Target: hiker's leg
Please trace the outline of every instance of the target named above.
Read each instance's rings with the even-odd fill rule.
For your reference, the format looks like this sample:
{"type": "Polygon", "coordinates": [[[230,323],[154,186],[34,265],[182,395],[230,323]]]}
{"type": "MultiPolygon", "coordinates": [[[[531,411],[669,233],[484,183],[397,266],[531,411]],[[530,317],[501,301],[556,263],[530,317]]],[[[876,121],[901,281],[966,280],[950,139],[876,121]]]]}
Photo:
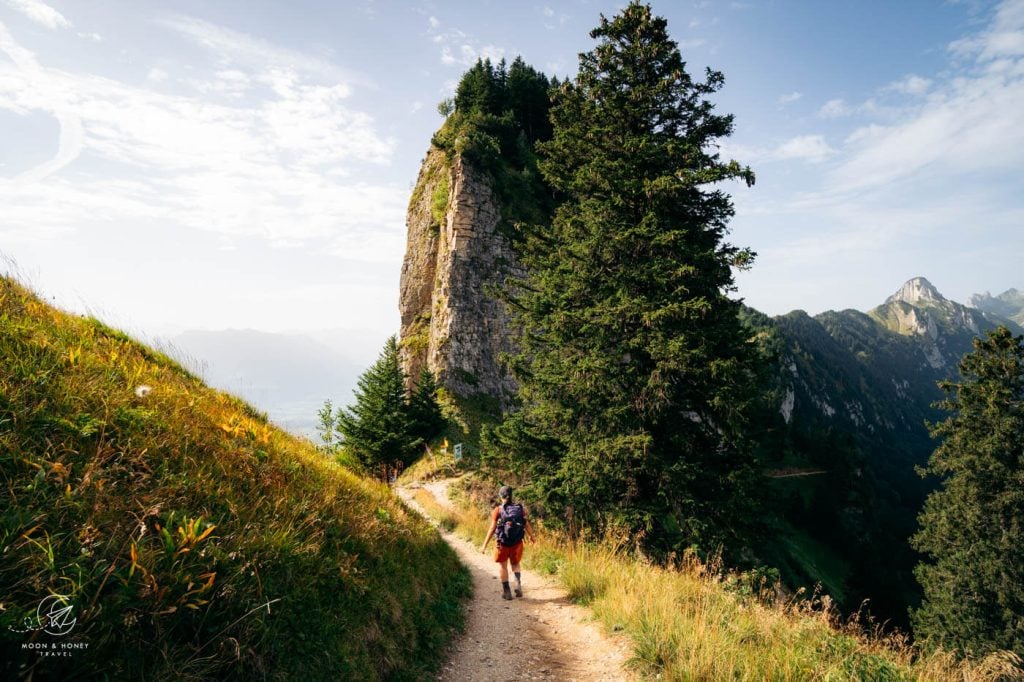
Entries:
{"type": "Polygon", "coordinates": [[[508,570],[508,561],[507,557],[502,557],[502,559],[499,563],[500,567],[500,577],[502,588],[502,599],[509,600],[513,599],[509,583],[508,570]]]}
{"type": "Polygon", "coordinates": [[[514,591],[516,597],[523,597],[520,569],[520,565],[523,551],[523,543],[521,542],[510,551],[510,561],[515,578],[514,591]]]}

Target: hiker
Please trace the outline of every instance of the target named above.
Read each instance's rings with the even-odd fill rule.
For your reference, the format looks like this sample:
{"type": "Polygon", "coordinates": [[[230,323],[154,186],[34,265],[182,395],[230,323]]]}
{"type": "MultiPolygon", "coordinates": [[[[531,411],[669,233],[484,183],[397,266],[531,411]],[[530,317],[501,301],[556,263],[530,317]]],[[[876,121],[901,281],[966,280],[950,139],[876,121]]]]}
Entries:
{"type": "Polygon", "coordinates": [[[496,539],[497,549],[495,560],[500,566],[500,578],[502,583],[503,599],[509,600],[513,598],[509,583],[508,566],[510,562],[515,578],[515,597],[522,597],[522,590],[520,566],[525,535],[534,542],[534,535],[523,505],[512,501],[512,489],[508,486],[502,486],[499,491],[501,503],[492,510],[490,527],[481,548],[481,552],[485,553],[492,534],[496,539]]]}

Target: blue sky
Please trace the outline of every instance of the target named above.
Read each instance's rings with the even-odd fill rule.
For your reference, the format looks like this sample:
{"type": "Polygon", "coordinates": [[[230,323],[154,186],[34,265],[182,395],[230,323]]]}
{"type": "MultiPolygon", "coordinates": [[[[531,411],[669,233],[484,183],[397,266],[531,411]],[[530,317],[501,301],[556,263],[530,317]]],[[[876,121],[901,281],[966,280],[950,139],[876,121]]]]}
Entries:
{"type": "MultiPolygon", "coordinates": [[[[268,331],[355,329],[380,340],[398,329],[398,281],[405,240],[404,208],[431,134],[441,122],[436,106],[476,57],[522,57],[548,74],[571,75],[600,13],[613,14],[622,3],[588,2],[169,2],[0,1],[0,252],[12,259],[40,291],[71,310],[96,312],[113,323],[146,336],[190,329],[250,328],[268,331]]],[[[767,313],[873,307],[912,276],[925,275],[951,299],[1024,285],[1020,263],[1024,241],[1024,1],[986,2],[655,2],[694,72],[711,66],[727,76],[718,109],[736,114],[736,135],[722,143],[722,153],[754,166],[757,185],[733,188],[737,211],[732,240],[760,253],[753,270],[738,277],[741,297],[767,313]]]]}

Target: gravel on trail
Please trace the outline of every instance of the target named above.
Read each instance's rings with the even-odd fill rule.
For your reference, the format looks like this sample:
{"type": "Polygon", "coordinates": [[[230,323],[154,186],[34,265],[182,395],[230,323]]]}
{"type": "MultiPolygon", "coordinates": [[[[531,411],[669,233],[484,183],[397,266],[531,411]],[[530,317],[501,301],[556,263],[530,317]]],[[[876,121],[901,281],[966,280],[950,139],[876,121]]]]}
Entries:
{"type": "MultiPolygon", "coordinates": [[[[571,603],[566,592],[551,579],[532,571],[522,571],[523,597],[509,601],[502,599],[493,541],[484,555],[477,546],[439,528],[444,538],[471,572],[474,592],[467,609],[465,630],[452,644],[449,659],[437,679],[447,682],[503,682],[523,680],[598,681],[636,680],[637,676],[628,670],[629,644],[624,637],[610,637],[602,631],[587,609],[571,603]]],[[[451,478],[421,484],[440,504],[452,507],[447,491],[451,478]]],[[[399,488],[397,492],[412,508],[427,516],[413,499],[411,488],[399,488]]],[[[525,552],[530,553],[530,544],[526,543],[525,552]]]]}

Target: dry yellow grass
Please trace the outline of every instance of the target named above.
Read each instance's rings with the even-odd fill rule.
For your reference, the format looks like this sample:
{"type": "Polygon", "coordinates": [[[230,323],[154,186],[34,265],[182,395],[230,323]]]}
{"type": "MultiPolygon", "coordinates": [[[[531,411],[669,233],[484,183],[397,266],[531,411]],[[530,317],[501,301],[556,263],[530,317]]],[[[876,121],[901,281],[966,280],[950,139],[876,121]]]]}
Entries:
{"type": "MultiPolygon", "coordinates": [[[[750,596],[744,576],[717,571],[688,556],[671,569],[652,565],[624,553],[619,542],[608,541],[577,543],[539,528],[537,541],[524,556],[525,566],[556,575],[573,599],[590,607],[598,620],[610,631],[627,633],[633,642],[633,665],[640,671],[665,680],[922,680],[975,682],[1024,679],[1018,658],[1009,653],[994,654],[982,660],[964,661],[947,652],[924,652],[897,636],[867,635],[854,623],[841,623],[828,608],[828,598],[780,601],[768,596],[750,596]]],[[[444,514],[446,525],[454,523],[457,533],[479,543],[487,529],[486,510],[463,506],[455,512],[441,508],[425,489],[416,497],[432,513],[444,514]]]]}

